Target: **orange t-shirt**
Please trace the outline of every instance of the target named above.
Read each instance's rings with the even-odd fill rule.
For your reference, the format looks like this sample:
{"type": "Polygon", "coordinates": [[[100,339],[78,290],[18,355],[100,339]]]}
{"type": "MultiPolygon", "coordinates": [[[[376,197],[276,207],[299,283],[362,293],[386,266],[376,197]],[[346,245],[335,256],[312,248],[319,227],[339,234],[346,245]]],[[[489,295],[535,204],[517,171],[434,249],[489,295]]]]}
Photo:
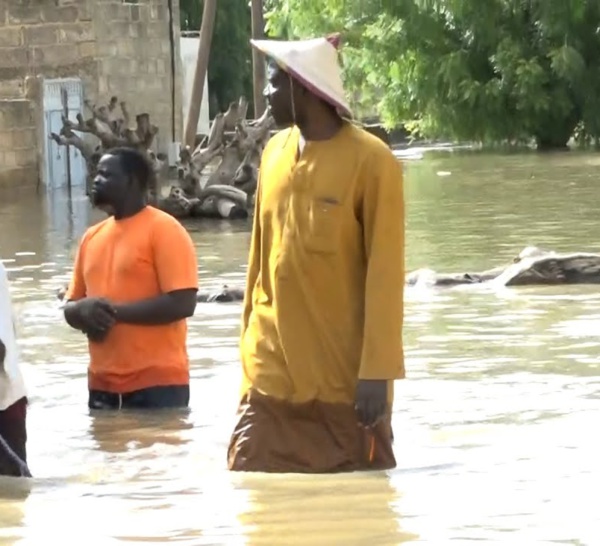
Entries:
{"type": "MultiPolygon", "coordinates": [[[[120,220],[111,217],[89,228],[81,240],[75,260],[73,276],[65,300],[77,300],[87,297],[101,297],[118,304],[148,299],[174,290],[198,288],[197,260],[192,240],[183,226],[173,217],[148,205],[136,215],[120,220]]],[[[154,386],[189,385],[189,363],[186,346],[187,328],[186,319],[163,325],[141,325],[117,323],[103,342],[89,342],[90,362],[88,379],[89,389],[125,393],[154,386]]]]}

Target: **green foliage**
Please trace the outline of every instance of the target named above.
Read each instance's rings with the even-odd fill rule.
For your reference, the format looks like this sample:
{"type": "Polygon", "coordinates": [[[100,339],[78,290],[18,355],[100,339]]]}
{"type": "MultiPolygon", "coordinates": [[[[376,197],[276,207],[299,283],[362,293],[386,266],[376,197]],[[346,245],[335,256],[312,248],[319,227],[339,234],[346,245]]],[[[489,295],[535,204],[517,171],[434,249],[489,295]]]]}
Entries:
{"type": "MultiPolygon", "coordinates": [[[[250,103],[249,111],[252,111],[253,92],[252,87],[252,60],[249,40],[251,36],[251,18],[249,5],[246,0],[218,0],[215,27],[212,40],[208,71],[208,78],[210,113],[212,119],[218,112],[226,110],[230,102],[237,101],[240,96],[244,95],[250,103]]],[[[180,0],[181,31],[199,31],[201,27],[203,4],[202,0],[180,0]]]]}
{"type": "Polygon", "coordinates": [[[576,129],[581,140],[597,140],[600,136],[600,2],[594,0],[268,0],[268,28],[271,36],[308,37],[341,30],[344,41],[343,56],[346,86],[356,94],[354,108],[363,113],[377,109],[387,126],[408,125],[424,136],[491,143],[536,141],[541,148],[563,146],[576,129]]]}

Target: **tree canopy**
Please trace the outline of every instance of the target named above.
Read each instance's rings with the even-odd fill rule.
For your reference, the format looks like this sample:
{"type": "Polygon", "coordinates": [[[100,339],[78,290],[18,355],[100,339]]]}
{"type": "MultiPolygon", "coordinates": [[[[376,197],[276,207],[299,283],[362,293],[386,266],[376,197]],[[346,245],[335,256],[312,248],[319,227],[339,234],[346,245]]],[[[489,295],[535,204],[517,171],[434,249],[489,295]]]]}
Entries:
{"type": "Polygon", "coordinates": [[[540,148],[563,147],[574,133],[583,140],[599,142],[600,129],[600,1],[593,0],[266,0],[269,36],[295,38],[310,37],[331,32],[342,32],[345,81],[355,98],[354,108],[363,113],[376,108],[387,126],[405,125],[424,136],[490,143],[535,141],[540,148]]]}

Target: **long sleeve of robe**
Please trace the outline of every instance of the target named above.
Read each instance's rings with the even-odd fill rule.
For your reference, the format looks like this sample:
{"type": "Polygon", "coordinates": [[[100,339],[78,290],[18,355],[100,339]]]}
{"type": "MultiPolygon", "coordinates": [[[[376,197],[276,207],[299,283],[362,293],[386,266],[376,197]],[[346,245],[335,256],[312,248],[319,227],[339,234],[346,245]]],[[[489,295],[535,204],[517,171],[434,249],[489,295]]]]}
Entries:
{"type": "Polygon", "coordinates": [[[260,270],[261,229],[260,222],[260,175],[259,177],[255,197],[255,204],[252,230],[251,234],[246,282],[247,289],[244,296],[242,319],[241,338],[243,339],[247,328],[252,308],[252,299],[253,287],[255,286],[260,270]]]}
{"type": "Polygon", "coordinates": [[[405,263],[404,243],[405,239],[403,181],[401,164],[391,153],[372,154],[369,171],[372,175],[363,181],[362,209],[362,223],[366,262],[364,332],[359,379],[386,379],[391,380],[404,377],[404,366],[402,341],[405,263]]]}
{"type": "Polygon", "coordinates": [[[317,400],[325,402],[353,404],[357,380],[362,379],[394,380],[405,377],[402,340],[404,273],[404,205],[402,167],[387,146],[375,137],[347,123],[331,140],[307,143],[298,159],[299,131],[295,128],[280,132],[269,142],[263,154],[249,261],[248,282],[243,315],[241,350],[244,380],[242,394],[252,389],[262,394],[295,403],[317,400]]]}

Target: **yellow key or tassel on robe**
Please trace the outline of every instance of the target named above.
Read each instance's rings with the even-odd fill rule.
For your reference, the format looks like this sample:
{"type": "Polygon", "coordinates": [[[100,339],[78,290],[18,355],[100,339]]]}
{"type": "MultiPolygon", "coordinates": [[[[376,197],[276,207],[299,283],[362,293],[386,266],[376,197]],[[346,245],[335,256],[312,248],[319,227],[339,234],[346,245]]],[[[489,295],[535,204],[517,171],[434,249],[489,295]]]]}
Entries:
{"type": "Polygon", "coordinates": [[[375,437],[373,433],[371,431],[370,436],[370,440],[369,459],[369,463],[372,463],[374,459],[375,451],[375,437]]]}

